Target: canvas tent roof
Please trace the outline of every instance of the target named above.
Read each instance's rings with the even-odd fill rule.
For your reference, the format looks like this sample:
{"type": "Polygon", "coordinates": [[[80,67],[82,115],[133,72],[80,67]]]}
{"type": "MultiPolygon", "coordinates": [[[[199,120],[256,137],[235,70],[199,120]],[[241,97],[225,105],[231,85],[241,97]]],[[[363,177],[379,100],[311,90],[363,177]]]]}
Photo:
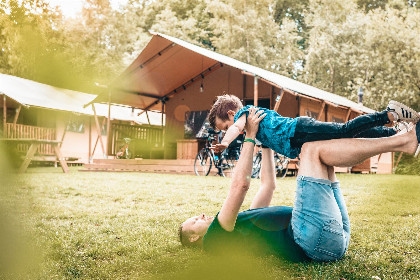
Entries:
{"type": "MultiPolygon", "coordinates": [[[[264,79],[280,87],[311,97],[328,101],[334,104],[352,108],[356,110],[368,113],[374,111],[368,108],[351,101],[345,98],[283,76],[251,65],[206,49],[167,35],[151,32],[152,38],[140,54],[134,61],[114,82],[111,86],[111,102],[128,105],[147,110],[161,110],[160,100],[173,94],[174,89],[178,89],[205,70],[220,64],[228,65],[264,79]]],[[[108,101],[108,95],[100,95],[92,102],[104,102],[108,101]]]]}
{"type": "MultiPolygon", "coordinates": [[[[11,99],[20,104],[26,106],[30,106],[48,109],[72,112],[89,115],[95,115],[91,106],[84,108],[84,105],[94,100],[96,95],[89,94],[55,87],[22,78],[4,74],[0,74],[0,94],[4,94],[11,99]]],[[[144,113],[138,117],[138,113],[142,111],[136,108],[133,113],[131,108],[118,106],[111,106],[111,119],[129,121],[133,121],[139,123],[148,123],[147,117],[144,113]]],[[[108,117],[108,105],[102,104],[95,104],[95,108],[98,116],[103,116],[108,117]]],[[[156,125],[161,125],[161,114],[150,112],[149,117],[151,124],[156,125]]]]}

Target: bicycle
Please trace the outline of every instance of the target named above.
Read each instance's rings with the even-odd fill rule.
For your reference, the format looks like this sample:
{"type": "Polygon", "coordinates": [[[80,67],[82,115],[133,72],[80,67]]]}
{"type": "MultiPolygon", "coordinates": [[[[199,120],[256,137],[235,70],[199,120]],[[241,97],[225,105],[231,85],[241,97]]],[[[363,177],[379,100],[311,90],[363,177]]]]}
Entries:
{"type": "Polygon", "coordinates": [[[210,147],[212,146],[213,142],[217,141],[218,133],[211,129],[208,129],[208,135],[206,141],[205,147],[200,150],[196,156],[194,163],[194,171],[197,176],[208,176],[213,165],[217,168],[218,171],[216,175],[219,175],[225,177],[225,171],[229,169],[230,173],[231,173],[235,165],[235,163],[239,158],[240,149],[237,148],[238,143],[234,141],[234,145],[230,146],[221,153],[220,156],[214,153],[214,152],[210,147]]]}
{"type": "MultiPolygon", "coordinates": [[[[287,175],[288,169],[289,159],[286,157],[282,155],[275,152],[274,153],[274,161],[276,173],[277,178],[278,177],[283,178],[287,175]]],[[[255,156],[254,155],[251,177],[254,178],[260,178],[261,168],[262,153],[261,148],[255,156]]]]}
{"type": "Polygon", "coordinates": [[[132,151],[129,149],[129,145],[131,141],[131,139],[129,138],[124,138],[125,144],[121,146],[120,150],[116,153],[116,157],[119,159],[132,159],[133,155],[132,151]]]}

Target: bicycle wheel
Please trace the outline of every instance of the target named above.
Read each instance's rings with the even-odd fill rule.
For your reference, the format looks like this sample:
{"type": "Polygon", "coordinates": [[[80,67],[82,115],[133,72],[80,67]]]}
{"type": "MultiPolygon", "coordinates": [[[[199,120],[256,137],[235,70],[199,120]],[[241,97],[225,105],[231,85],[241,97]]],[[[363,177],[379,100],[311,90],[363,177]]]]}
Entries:
{"type": "Polygon", "coordinates": [[[195,159],[194,164],[194,170],[196,175],[199,176],[207,176],[209,173],[212,166],[211,154],[210,153],[207,149],[203,148],[198,153],[195,159]]]}
{"type": "Polygon", "coordinates": [[[253,165],[252,169],[251,178],[258,178],[260,177],[261,163],[261,153],[257,153],[253,160],[253,165]]]}
{"type": "Polygon", "coordinates": [[[231,160],[226,158],[222,158],[217,162],[217,166],[215,165],[216,168],[218,168],[218,173],[220,176],[227,177],[232,177],[233,172],[234,162],[231,160]]]}
{"type": "Polygon", "coordinates": [[[223,158],[221,162],[221,166],[222,166],[225,177],[232,177],[234,170],[234,168],[239,158],[240,152],[237,150],[231,150],[229,149],[227,153],[223,155],[223,158]]]}
{"type": "Polygon", "coordinates": [[[277,177],[284,178],[286,175],[288,171],[288,167],[289,161],[285,156],[276,154],[275,157],[275,163],[276,173],[277,177]]]}

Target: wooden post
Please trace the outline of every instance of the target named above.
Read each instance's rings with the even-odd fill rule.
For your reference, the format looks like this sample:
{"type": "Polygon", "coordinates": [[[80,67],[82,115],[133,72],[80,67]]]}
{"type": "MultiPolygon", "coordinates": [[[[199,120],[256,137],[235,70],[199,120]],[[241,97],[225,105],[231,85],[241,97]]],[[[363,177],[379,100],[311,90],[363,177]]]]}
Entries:
{"type": "Polygon", "coordinates": [[[166,147],[165,146],[165,139],[164,141],[165,135],[165,131],[163,122],[164,118],[165,106],[165,102],[166,101],[162,100],[162,112],[161,119],[162,135],[162,148],[166,147]]]}
{"type": "Polygon", "coordinates": [[[273,108],[272,104],[273,106],[273,97],[275,94],[275,87],[273,86],[271,86],[271,90],[270,99],[269,109],[272,109],[273,108]]]}
{"type": "Polygon", "coordinates": [[[103,154],[104,158],[106,158],[106,156],[103,142],[102,138],[101,131],[98,120],[95,107],[93,103],[92,104],[92,108],[94,112],[94,116],[96,125],[96,127],[98,135],[100,141],[103,154]]]}
{"type": "Polygon", "coordinates": [[[325,111],[325,117],[324,121],[327,122],[328,122],[328,112],[329,106],[326,105],[328,105],[326,102],[325,111]]]}
{"type": "Polygon", "coordinates": [[[32,143],[29,148],[24,160],[20,167],[18,172],[20,173],[24,173],[32,160],[37,150],[40,145],[39,143],[32,143]]]}
{"type": "Polygon", "coordinates": [[[395,152],[391,152],[391,156],[392,162],[391,160],[392,167],[392,171],[396,170],[394,169],[395,159],[395,152]]]}
{"type": "Polygon", "coordinates": [[[396,169],[400,161],[403,154],[403,152],[399,152],[401,153],[399,155],[396,163],[394,169],[396,169]]]}
{"type": "Polygon", "coordinates": [[[352,109],[350,108],[349,107],[344,121],[347,122],[349,119],[352,109]]]}
{"type": "Polygon", "coordinates": [[[14,119],[13,124],[16,125],[18,119],[21,109],[22,106],[20,105],[17,110],[15,114],[15,115],[14,119]]]}
{"type": "Polygon", "coordinates": [[[325,105],[325,101],[323,101],[321,105],[321,108],[318,114],[317,120],[320,121],[321,119],[322,112],[324,111],[325,105]]]}
{"type": "Polygon", "coordinates": [[[91,131],[92,133],[91,126],[91,117],[89,117],[89,146],[88,159],[88,163],[91,163],[92,158],[91,149],[92,134],[91,131]]]}
{"type": "Polygon", "coordinates": [[[3,94],[3,137],[6,137],[6,129],[7,115],[7,111],[6,96],[7,95],[3,94]]]}
{"type": "Polygon", "coordinates": [[[151,125],[151,123],[149,118],[148,111],[146,111],[146,115],[149,125],[151,125]]]}
{"type": "Polygon", "coordinates": [[[254,106],[258,106],[258,78],[255,74],[254,79],[254,106]]]}
{"type": "Polygon", "coordinates": [[[280,91],[279,95],[280,93],[280,97],[277,101],[275,105],[273,110],[276,112],[277,112],[281,102],[285,93],[284,94],[283,89],[282,87],[280,91]]]}
{"type": "Polygon", "coordinates": [[[111,120],[110,122],[111,114],[111,92],[112,91],[108,90],[108,112],[107,129],[107,146],[105,158],[107,158],[107,157],[109,153],[110,148],[111,150],[111,140],[110,142],[111,134],[111,120]]]}
{"type": "Polygon", "coordinates": [[[62,157],[58,143],[53,145],[56,156],[58,160],[59,161],[63,171],[65,172],[63,173],[68,173],[69,171],[68,166],[64,158],[62,157]]]}
{"type": "Polygon", "coordinates": [[[243,75],[243,87],[242,96],[242,100],[244,100],[246,96],[246,87],[247,79],[247,75],[243,75]]]}
{"type": "MultiPolygon", "coordinates": [[[[92,153],[91,154],[93,158],[94,153],[95,153],[98,142],[101,136],[102,135],[98,134],[92,153]]],[[[102,122],[101,128],[101,132],[105,124],[106,118],[104,118],[102,122]]]]}
{"type": "Polygon", "coordinates": [[[300,103],[300,95],[297,95],[296,97],[298,105],[297,103],[297,106],[298,112],[296,117],[299,117],[300,115],[300,106],[301,108],[300,103]]]}

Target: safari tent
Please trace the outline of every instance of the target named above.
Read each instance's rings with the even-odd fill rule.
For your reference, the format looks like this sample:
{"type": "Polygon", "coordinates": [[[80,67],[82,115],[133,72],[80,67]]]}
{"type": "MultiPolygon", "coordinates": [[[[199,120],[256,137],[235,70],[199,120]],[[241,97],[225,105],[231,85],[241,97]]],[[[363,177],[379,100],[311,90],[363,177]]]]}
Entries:
{"type": "MultiPolygon", "coordinates": [[[[1,130],[1,138],[12,139],[40,139],[56,141],[60,141],[61,154],[68,162],[87,163],[94,158],[112,157],[123,141],[119,136],[119,129],[134,128],[146,130],[161,130],[162,119],[159,113],[150,112],[146,115],[138,115],[142,110],[124,106],[98,104],[84,108],[85,104],[90,102],[97,96],[90,94],[59,88],[10,75],[0,74],[0,92],[2,104],[0,109],[2,117],[1,130]],[[110,124],[112,128],[108,138],[107,130],[108,116],[111,112],[110,124]]],[[[42,144],[39,148],[35,159],[39,160],[54,161],[54,153],[50,144],[42,144]]],[[[18,152],[25,152],[28,148],[28,144],[18,144],[18,152]]]]}
{"type": "MultiPolygon", "coordinates": [[[[283,76],[242,62],[221,54],[163,34],[151,32],[152,37],[148,44],[126,70],[109,85],[107,93],[94,99],[91,103],[104,103],[108,102],[122,104],[148,111],[165,113],[166,119],[166,124],[163,131],[164,145],[164,159],[193,159],[200,145],[197,133],[202,130],[206,114],[217,96],[226,93],[233,94],[239,97],[246,104],[252,104],[272,109],[284,116],[292,117],[301,116],[310,116],[322,121],[344,122],[361,114],[373,112],[374,111],[360,104],[339,96],[283,76]],[[178,151],[187,149],[182,145],[188,145],[188,149],[194,149],[187,154],[178,151]]],[[[388,158],[387,169],[392,165],[392,157],[388,158]]]]}

